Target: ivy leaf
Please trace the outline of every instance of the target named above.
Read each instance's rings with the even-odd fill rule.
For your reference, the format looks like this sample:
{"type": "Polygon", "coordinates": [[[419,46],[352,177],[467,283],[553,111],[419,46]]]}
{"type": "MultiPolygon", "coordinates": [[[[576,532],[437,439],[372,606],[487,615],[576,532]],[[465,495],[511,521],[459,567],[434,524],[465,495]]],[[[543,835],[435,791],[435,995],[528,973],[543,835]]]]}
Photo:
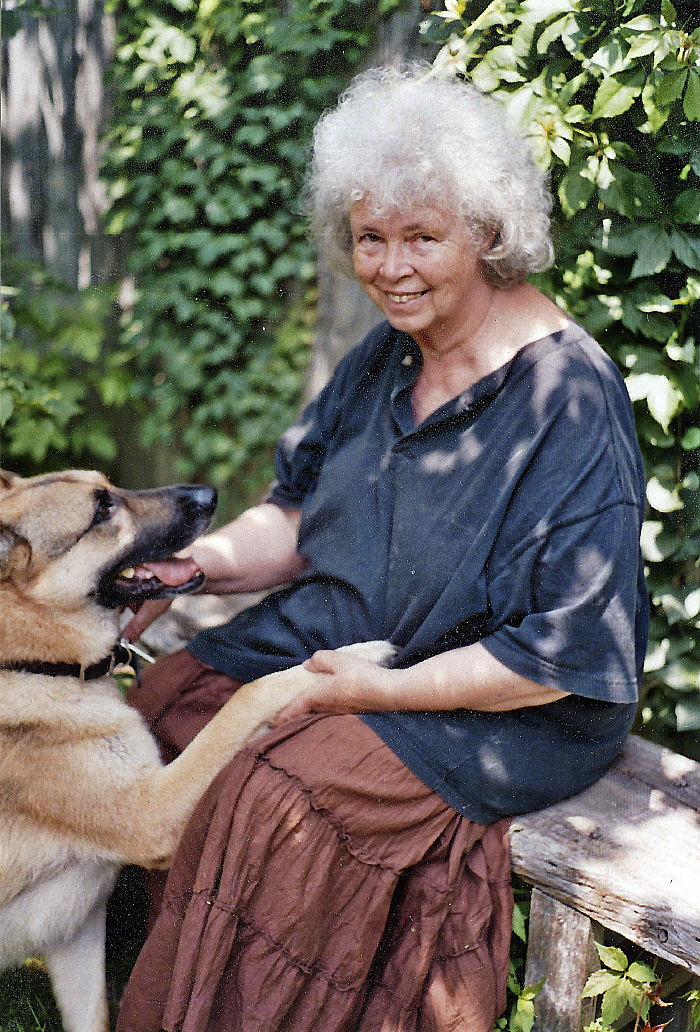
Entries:
{"type": "Polygon", "coordinates": [[[688,77],[688,69],[681,69],[677,70],[671,70],[655,73],[654,80],[654,90],[658,104],[663,107],[668,106],[680,97],[686,84],[688,77]]]}
{"type": "Polygon", "coordinates": [[[689,69],[688,81],[683,104],[683,110],[686,117],[692,121],[700,121],[700,73],[693,69],[689,69]]]}
{"type": "Polygon", "coordinates": [[[668,316],[648,307],[637,297],[628,294],[622,296],[622,323],[634,333],[640,333],[645,336],[663,343],[669,340],[675,328],[674,322],[668,316]]]}
{"type": "Polygon", "coordinates": [[[559,183],[558,196],[565,214],[570,218],[578,211],[585,208],[592,197],[595,186],[593,181],[583,176],[580,166],[575,169],[571,168],[559,183]]]}
{"type": "Polygon", "coordinates": [[[668,513],[680,510],[684,508],[684,504],[678,493],[677,489],[670,489],[661,484],[657,477],[653,476],[648,480],[646,491],[646,496],[649,503],[657,512],[668,513]]]}
{"type": "Polygon", "coordinates": [[[660,39],[658,35],[651,35],[647,33],[642,33],[632,40],[627,56],[629,62],[632,62],[643,56],[653,53],[660,46],[660,39]]]}
{"type": "Polygon", "coordinates": [[[647,32],[659,28],[659,24],[650,16],[646,15],[642,15],[634,18],[628,22],[624,23],[624,28],[640,32],[647,32]]]}
{"type": "Polygon", "coordinates": [[[595,65],[605,70],[609,75],[613,75],[625,69],[628,64],[627,58],[617,37],[611,36],[606,41],[602,47],[594,53],[590,59],[590,64],[595,65]]]}
{"type": "Polygon", "coordinates": [[[523,942],[527,942],[527,938],[525,916],[522,909],[522,906],[516,903],[513,909],[512,926],[513,933],[523,942]]]}
{"type": "Polygon", "coordinates": [[[628,961],[624,952],[616,947],[607,947],[596,942],[596,949],[600,958],[601,962],[614,971],[626,971],[628,967],[628,961]]]}
{"type": "Polygon", "coordinates": [[[604,1023],[611,1024],[621,1016],[627,1005],[628,1000],[627,993],[627,988],[624,978],[621,978],[616,985],[612,986],[607,992],[603,994],[601,1005],[601,1017],[604,1023]]]}
{"type": "Polygon", "coordinates": [[[683,449],[687,451],[692,451],[700,448],[700,428],[696,427],[690,427],[684,434],[680,442],[683,449]]]}
{"type": "Polygon", "coordinates": [[[676,10],[674,6],[671,2],[671,0],[662,0],[661,7],[661,13],[663,21],[667,26],[671,26],[675,23],[677,16],[676,10]]]}
{"type": "Polygon", "coordinates": [[[538,40],[537,45],[537,52],[540,54],[545,54],[551,45],[557,40],[561,39],[565,46],[570,42],[572,36],[576,31],[578,27],[575,16],[573,13],[568,13],[553,22],[543,31],[538,40]]]}
{"type": "Polygon", "coordinates": [[[632,268],[630,275],[632,279],[646,276],[654,276],[663,270],[669,262],[673,252],[672,240],[667,231],[661,225],[650,225],[639,230],[635,237],[636,248],[638,256],[632,268]]]}
{"type": "Polygon", "coordinates": [[[640,983],[656,983],[657,977],[653,969],[649,966],[640,962],[633,962],[628,969],[628,977],[640,983]]]}
{"type": "Polygon", "coordinates": [[[602,995],[614,986],[618,984],[622,976],[619,974],[605,969],[601,969],[592,973],[589,977],[582,993],[582,998],[588,998],[602,995]]]}
{"type": "Polygon", "coordinates": [[[641,92],[641,86],[626,86],[621,83],[613,76],[609,76],[602,81],[595,95],[592,112],[592,118],[612,118],[624,113],[630,108],[641,92]]]}
{"type": "Polygon", "coordinates": [[[677,258],[685,265],[690,268],[700,270],[700,240],[688,233],[680,230],[673,229],[671,232],[671,242],[673,251],[677,258]]]}
{"type": "Polygon", "coordinates": [[[665,532],[663,522],[659,520],[645,520],[642,526],[640,541],[642,554],[646,561],[654,563],[663,561],[673,554],[678,548],[678,543],[674,536],[665,532]]]}
{"type": "Polygon", "coordinates": [[[688,189],[681,192],[674,200],[672,208],[674,219],[677,223],[682,223],[700,225],[700,190],[696,189],[688,189]]]}
{"type": "Polygon", "coordinates": [[[523,21],[530,20],[537,22],[543,21],[558,14],[574,11],[577,5],[575,0],[523,0],[521,7],[523,17],[523,21]]]}

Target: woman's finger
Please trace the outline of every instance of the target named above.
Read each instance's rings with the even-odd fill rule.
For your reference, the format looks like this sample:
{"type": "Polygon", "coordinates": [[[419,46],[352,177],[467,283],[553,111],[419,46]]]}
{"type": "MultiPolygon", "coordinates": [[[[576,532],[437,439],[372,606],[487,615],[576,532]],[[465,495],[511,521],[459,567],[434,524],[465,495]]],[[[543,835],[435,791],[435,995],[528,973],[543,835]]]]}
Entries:
{"type": "Polygon", "coordinates": [[[134,641],[140,637],[149,626],[169,608],[172,603],[171,599],[163,600],[144,602],[134,616],[125,626],[122,631],[122,637],[129,641],[134,641]]]}

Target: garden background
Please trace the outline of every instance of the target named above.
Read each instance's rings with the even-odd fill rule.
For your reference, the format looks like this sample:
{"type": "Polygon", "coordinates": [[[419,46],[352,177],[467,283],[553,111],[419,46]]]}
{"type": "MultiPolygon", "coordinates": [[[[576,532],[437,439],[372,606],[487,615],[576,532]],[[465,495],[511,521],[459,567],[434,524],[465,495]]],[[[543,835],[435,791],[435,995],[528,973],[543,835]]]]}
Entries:
{"type": "Polygon", "coordinates": [[[316,265],[303,216],[302,186],[311,127],[357,69],[404,55],[433,60],[436,74],[466,74],[480,88],[503,98],[530,136],[539,162],[550,170],[555,200],[557,265],[536,282],[594,335],[622,369],[633,401],[648,480],[643,547],[653,608],[639,732],[700,759],[700,469],[698,298],[700,294],[700,23],[697,0],[438,0],[365,0],[111,0],[17,0],[3,20],[3,246],[0,414],[3,465],[23,474],[71,466],[101,467],[121,485],[137,487],[185,479],[213,483],[222,493],[221,518],[230,517],[258,496],[270,479],[273,442],[345,350],[376,317],[349,282],[316,265]]]}

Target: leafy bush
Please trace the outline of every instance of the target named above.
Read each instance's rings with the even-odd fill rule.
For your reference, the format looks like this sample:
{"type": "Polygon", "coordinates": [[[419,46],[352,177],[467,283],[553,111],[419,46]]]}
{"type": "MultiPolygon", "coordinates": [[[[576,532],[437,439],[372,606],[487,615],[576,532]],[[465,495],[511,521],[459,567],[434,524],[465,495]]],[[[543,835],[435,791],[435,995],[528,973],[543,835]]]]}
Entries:
{"type": "Polygon", "coordinates": [[[270,456],[278,435],[296,413],[310,337],[308,289],[314,278],[313,256],[300,212],[299,196],[311,127],[365,53],[380,15],[395,1],[368,5],[357,0],[300,0],[283,6],[272,0],[114,0],[119,36],[114,70],[115,114],[105,166],[111,189],[110,232],[130,234],[131,266],[139,291],[122,339],[137,352],[137,397],[144,405],[143,435],[147,444],[175,443],[177,474],[206,480],[225,490],[232,480],[249,495],[270,478],[270,456]]]}
{"type": "Polygon", "coordinates": [[[697,407],[700,396],[698,365],[700,350],[691,318],[700,293],[700,183],[700,149],[696,125],[700,118],[700,37],[695,0],[568,0],[451,0],[422,27],[428,39],[445,41],[435,63],[438,71],[463,73],[481,89],[503,99],[531,137],[538,160],[551,171],[558,235],[556,268],[540,278],[540,285],[599,340],[623,371],[634,406],[648,480],[648,513],[642,540],[653,607],[642,722],[647,733],[696,756],[700,713],[700,670],[698,642],[700,591],[697,560],[700,538],[697,407]]]}
{"type": "Polygon", "coordinates": [[[114,460],[116,447],[106,417],[107,408],[118,408],[126,402],[130,391],[129,354],[122,349],[105,349],[105,325],[114,301],[109,290],[102,288],[74,289],[49,276],[38,264],[5,255],[3,272],[4,282],[1,291],[0,326],[3,343],[0,358],[0,427],[3,431],[3,462],[18,472],[30,474],[62,464],[108,465],[114,460]]]}

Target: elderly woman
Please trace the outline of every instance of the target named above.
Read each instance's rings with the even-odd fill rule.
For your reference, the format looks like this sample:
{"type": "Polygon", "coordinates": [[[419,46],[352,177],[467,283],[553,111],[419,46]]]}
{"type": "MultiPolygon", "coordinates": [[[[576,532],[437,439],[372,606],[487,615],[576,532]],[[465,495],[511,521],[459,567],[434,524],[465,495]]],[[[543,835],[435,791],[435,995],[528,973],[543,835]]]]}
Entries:
{"type": "MultiPolygon", "coordinates": [[[[507,128],[499,105],[464,84],[412,68],[364,73],[317,126],[310,186],[319,245],[351,269],[385,319],[342,360],[325,389],[280,441],[276,480],[267,501],[190,547],[182,562],[202,568],[212,593],[284,586],[222,627],[200,633],[183,652],[161,662],[133,700],[151,722],[168,756],[175,755],[240,683],[305,660],[316,685],[280,715],[273,730],[234,760],[199,804],[170,875],[163,906],[124,997],[120,1032],[244,1032],[358,1032],[423,1030],[488,1032],[504,1003],[510,927],[508,818],[569,796],[595,781],[615,759],[632,722],[646,633],[646,605],[639,546],[644,481],[629,402],[621,378],[593,339],[524,279],[550,263],[547,190],[521,139],[507,128]],[[398,652],[388,670],[335,648],[369,639],[390,639],[398,652]]],[[[139,613],[132,633],[153,618],[139,613]]]]}

